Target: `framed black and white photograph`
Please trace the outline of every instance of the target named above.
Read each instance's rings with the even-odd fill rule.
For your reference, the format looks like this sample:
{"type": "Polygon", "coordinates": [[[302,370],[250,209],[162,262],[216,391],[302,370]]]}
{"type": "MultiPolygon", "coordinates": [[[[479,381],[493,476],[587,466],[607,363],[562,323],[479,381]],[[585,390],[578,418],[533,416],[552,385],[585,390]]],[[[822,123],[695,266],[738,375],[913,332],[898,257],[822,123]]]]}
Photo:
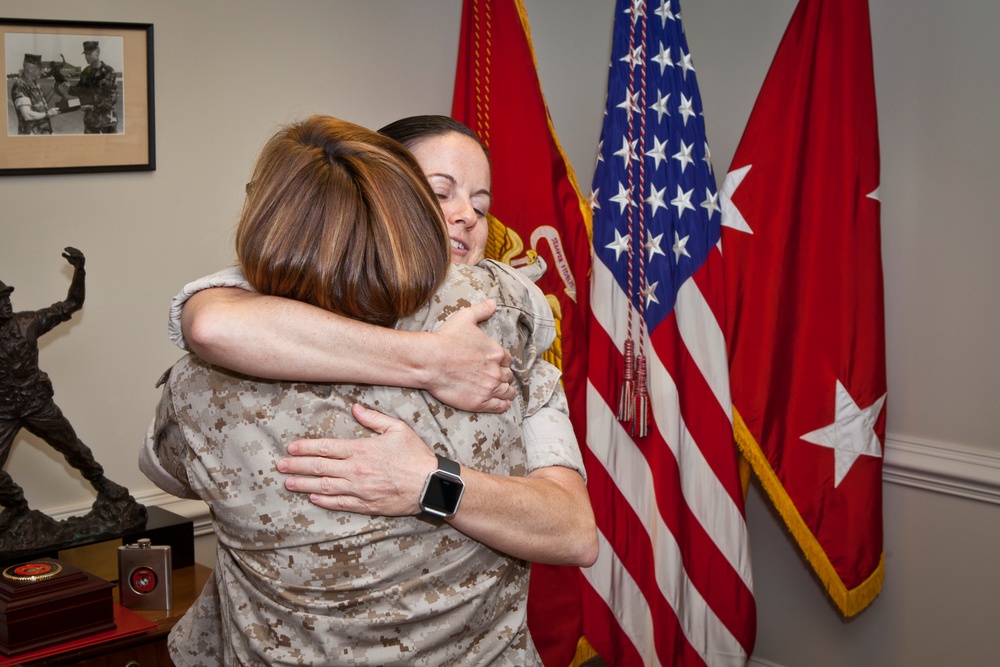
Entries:
{"type": "Polygon", "coordinates": [[[153,89],[153,26],[149,24],[10,19],[0,18],[3,69],[6,80],[5,131],[0,132],[0,175],[12,175],[155,170],[155,147],[153,89]]]}

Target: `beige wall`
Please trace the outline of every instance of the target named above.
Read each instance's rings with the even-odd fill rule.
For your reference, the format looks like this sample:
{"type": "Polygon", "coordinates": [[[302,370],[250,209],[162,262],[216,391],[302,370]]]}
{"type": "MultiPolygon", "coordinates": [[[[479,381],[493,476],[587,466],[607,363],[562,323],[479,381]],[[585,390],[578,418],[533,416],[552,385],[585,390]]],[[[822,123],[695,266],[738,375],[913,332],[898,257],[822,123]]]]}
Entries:
{"type": "MultiPolygon", "coordinates": [[[[882,192],[889,377],[886,507],[887,577],[883,593],[870,609],[849,622],[841,621],[755,491],[748,508],[760,620],[755,664],[794,666],[992,664],[1000,653],[1000,575],[993,563],[1000,546],[1000,442],[995,433],[1000,363],[994,349],[1000,328],[1000,263],[994,261],[1000,230],[988,206],[997,183],[992,163],[998,139],[1000,45],[991,33],[1000,22],[1000,2],[977,0],[949,4],[920,0],[871,0],[882,149],[882,192]]],[[[376,127],[404,114],[450,111],[460,0],[296,0],[290,3],[267,0],[98,0],[86,3],[4,0],[0,13],[8,17],[154,23],[158,169],[148,173],[0,178],[0,278],[16,287],[14,307],[33,310],[63,298],[70,278],[60,250],[74,244],[88,256],[88,299],[84,310],[42,340],[42,367],[52,376],[58,402],[112,476],[145,502],[168,502],[136,470],[135,452],[159,395],[152,383],[179,355],[164,337],[168,298],[187,280],[231,261],[231,232],[254,156],[277,124],[317,111],[376,127]]],[[[684,19],[705,106],[708,135],[721,181],[795,1],[686,1],[684,19]]],[[[589,184],[601,119],[613,7],[611,0],[526,0],[544,89],[557,131],[584,188],[589,184]]],[[[54,515],[77,512],[92,501],[88,487],[50,449],[21,435],[7,468],[25,486],[31,505],[54,515]]],[[[199,560],[211,561],[211,539],[200,540],[199,560]]]]}

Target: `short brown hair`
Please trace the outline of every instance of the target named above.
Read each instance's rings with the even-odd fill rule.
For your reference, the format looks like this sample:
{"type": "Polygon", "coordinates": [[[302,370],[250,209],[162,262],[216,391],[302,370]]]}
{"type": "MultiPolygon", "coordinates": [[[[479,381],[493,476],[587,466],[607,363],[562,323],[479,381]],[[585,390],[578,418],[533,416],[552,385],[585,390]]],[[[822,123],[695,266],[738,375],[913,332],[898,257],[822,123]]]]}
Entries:
{"type": "Polygon", "coordinates": [[[236,235],[237,255],[247,280],[259,292],[303,301],[355,319],[388,326],[417,310],[441,284],[450,264],[450,246],[446,226],[434,194],[413,157],[400,143],[357,125],[327,116],[314,116],[280,130],[266,144],[256,165],[236,235]]]}

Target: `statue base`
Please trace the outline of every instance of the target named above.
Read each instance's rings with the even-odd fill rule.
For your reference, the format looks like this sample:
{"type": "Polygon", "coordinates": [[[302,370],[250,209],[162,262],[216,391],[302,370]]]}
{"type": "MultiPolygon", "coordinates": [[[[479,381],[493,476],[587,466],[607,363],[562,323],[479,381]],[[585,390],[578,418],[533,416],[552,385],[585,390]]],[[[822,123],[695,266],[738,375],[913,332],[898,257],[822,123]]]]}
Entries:
{"type": "MultiPolygon", "coordinates": [[[[171,545],[173,570],[194,565],[194,534],[193,521],[158,507],[152,506],[144,509],[146,514],[145,520],[132,528],[111,534],[83,537],[64,543],[29,549],[0,550],[0,566],[42,557],[55,558],[87,571],[109,581],[117,581],[117,547],[137,542],[141,538],[149,538],[153,545],[171,545]]],[[[56,522],[39,512],[33,512],[48,521],[56,522]]]]}
{"type": "Polygon", "coordinates": [[[0,582],[0,653],[7,656],[44,647],[115,628],[114,616],[113,585],[89,573],[53,559],[33,559],[25,563],[4,568],[0,582]]]}
{"type": "Polygon", "coordinates": [[[79,542],[92,539],[104,539],[143,525],[147,519],[147,509],[140,504],[123,488],[117,486],[116,498],[106,494],[99,494],[88,513],[82,516],[73,516],[58,521],[37,510],[27,509],[14,513],[8,508],[0,516],[3,529],[0,533],[0,560],[10,561],[48,550],[52,551],[79,542]]]}

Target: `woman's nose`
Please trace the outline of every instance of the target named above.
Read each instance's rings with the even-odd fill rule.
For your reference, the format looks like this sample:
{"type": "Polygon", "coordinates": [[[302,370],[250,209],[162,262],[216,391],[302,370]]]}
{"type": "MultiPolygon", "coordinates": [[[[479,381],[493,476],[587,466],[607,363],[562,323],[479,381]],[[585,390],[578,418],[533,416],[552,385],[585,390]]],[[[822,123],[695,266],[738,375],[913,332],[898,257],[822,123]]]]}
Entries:
{"type": "Polygon", "coordinates": [[[449,224],[462,225],[468,228],[474,227],[478,220],[478,216],[470,201],[457,202],[453,205],[449,215],[447,217],[449,224]]]}

